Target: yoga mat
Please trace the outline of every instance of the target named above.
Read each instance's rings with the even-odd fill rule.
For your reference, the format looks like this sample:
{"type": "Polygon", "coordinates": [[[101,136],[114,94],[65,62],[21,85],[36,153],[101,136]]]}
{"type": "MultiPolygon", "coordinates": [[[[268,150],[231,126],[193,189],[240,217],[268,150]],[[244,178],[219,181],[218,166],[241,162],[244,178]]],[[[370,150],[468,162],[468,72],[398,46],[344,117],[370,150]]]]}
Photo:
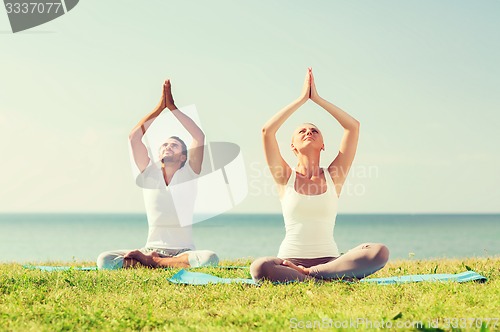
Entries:
{"type": "MultiPolygon", "coordinates": [[[[249,269],[249,266],[225,266],[217,265],[215,266],[210,266],[211,268],[228,269],[249,269]]],[[[202,269],[208,267],[206,266],[199,266],[201,267],[189,268],[190,269],[202,269]]]]}
{"type": "Polygon", "coordinates": [[[487,278],[473,271],[468,271],[463,273],[455,274],[428,274],[412,275],[392,277],[382,278],[373,278],[363,279],[359,282],[369,283],[386,284],[398,284],[414,282],[431,281],[450,281],[461,282],[476,281],[483,282],[487,281],[487,278]]]}
{"type": "Polygon", "coordinates": [[[48,271],[46,272],[61,271],[73,270],[88,271],[97,270],[97,266],[88,267],[84,267],[64,266],[42,266],[24,265],[23,267],[28,269],[37,270],[48,271]]]}
{"type": "MultiPolygon", "coordinates": [[[[488,279],[472,270],[457,274],[437,274],[415,275],[399,276],[395,277],[379,278],[363,279],[359,282],[382,284],[381,285],[428,281],[453,281],[457,282],[478,281],[483,282],[488,279]]],[[[169,279],[169,281],[173,283],[195,285],[202,285],[222,283],[224,284],[233,283],[243,283],[257,285],[252,279],[236,278],[222,278],[208,274],[195,272],[190,272],[183,269],[169,279]]]]}
{"type": "Polygon", "coordinates": [[[198,285],[217,284],[221,283],[225,284],[234,283],[243,283],[247,284],[258,285],[252,279],[236,278],[222,278],[208,274],[196,272],[190,272],[183,269],[167,280],[173,283],[180,284],[198,285]]]}

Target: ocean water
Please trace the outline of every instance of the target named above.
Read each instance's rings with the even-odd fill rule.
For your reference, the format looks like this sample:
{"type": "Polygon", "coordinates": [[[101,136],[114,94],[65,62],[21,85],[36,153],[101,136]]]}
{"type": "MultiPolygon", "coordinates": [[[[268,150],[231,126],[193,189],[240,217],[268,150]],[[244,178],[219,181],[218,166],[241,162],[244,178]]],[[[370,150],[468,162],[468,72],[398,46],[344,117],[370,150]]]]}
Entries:
{"type": "MultiPolygon", "coordinates": [[[[338,216],[335,229],[335,239],[341,252],[345,252],[356,245],[366,242],[380,242],[386,244],[391,252],[390,259],[406,259],[410,257],[414,259],[479,257],[500,256],[500,215],[431,215],[423,214],[411,215],[351,214],[338,216]]],[[[100,252],[116,249],[132,249],[144,247],[147,234],[147,221],[145,215],[139,214],[0,214],[0,262],[94,261],[100,252]]],[[[243,257],[275,256],[284,235],[284,227],[281,215],[258,214],[226,214],[194,225],[194,237],[197,248],[215,250],[222,259],[231,259],[243,257]]]]}

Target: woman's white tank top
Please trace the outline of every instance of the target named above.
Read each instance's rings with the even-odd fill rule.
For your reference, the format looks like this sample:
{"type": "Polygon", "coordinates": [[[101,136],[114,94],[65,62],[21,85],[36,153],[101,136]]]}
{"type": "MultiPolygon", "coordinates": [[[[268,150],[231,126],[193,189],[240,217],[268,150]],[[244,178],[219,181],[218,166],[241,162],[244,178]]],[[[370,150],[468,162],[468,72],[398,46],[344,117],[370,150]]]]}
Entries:
{"type": "Polygon", "coordinates": [[[281,199],[282,210],[284,218],[286,233],[285,237],[280,247],[278,255],[279,258],[307,258],[330,257],[339,257],[339,252],[337,246],[334,240],[334,229],[337,212],[338,202],[338,198],[333,181],[327,169],[323,168],[323,172],[327,185],[327,189],[325,193],[317,195],[306,195],[298,193],[295,189],[296,172],[293,168],[284,193],[281,199]]]}

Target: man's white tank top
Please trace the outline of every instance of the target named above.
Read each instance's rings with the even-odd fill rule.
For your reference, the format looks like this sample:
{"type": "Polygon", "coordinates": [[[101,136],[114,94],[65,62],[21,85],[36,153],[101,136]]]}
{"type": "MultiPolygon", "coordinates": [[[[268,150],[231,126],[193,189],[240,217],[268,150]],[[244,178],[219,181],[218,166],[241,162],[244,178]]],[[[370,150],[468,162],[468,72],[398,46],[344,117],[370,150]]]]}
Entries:
{"type": "Polygon", "coordinates": [[[143,189],[143,193],[149,228],[146,247],[173,249],[195,248],[192,236],[192,224],[195,200],[197,192],[196,181],[191,181],[198,176],[191,168],[188,162],[186,165],[175,172],[168,187],[166,186],[160,165],[155,164],[151,165],[138,177],[137,182],[143,189]]]}
{"type": "Polygon", "coordinates": [[[285,237],[280,247],[278,255],[279,258],[308,258],[331,257],[339,257],[339,252],[337,246],[334,240],[334,229],[337,212],[338,198],[333,181],[327,169],[323,168],[323,173],[325,177],[327,185],[327,189],[325,193],[317,195],[306,195],[298,193],[295,189],[296,170],[293,169],[285,189],[281,202],[286,232],[285,237]]]}

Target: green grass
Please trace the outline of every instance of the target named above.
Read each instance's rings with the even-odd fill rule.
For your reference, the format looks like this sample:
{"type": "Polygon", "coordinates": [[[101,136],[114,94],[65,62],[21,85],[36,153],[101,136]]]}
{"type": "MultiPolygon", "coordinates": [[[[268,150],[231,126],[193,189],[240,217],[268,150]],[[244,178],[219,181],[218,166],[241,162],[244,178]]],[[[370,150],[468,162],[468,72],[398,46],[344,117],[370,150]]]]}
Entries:
{"type": "MultiPolygon", "coordinates": [[[[189,286],[170,284],[167,279],[179,270],[174,269],[166,270],[137,269],[114,271],[75,271],[44,272],[24,269],[20,264],[0,264],[0,331],[120,330],[167,331],[248,330],[277,331],[304,328],[300,330],[314,330],[347,326],[344,330],[354,330],[354,326],[364,329],[372,325],[374,331],[378,324],[393,325],[389,330],[400,330],[398,326],[419,326],[418,321],[423,323],[421,330],[432,330],[437,319],[439,329],[469,331],[481,329],[485,331],[500,330],[500,321],[491,320],[487,326],[488,318],[500,318],[500,258],[472,258],[460,260],[445,259],[424,261],[410,260],[391,262],[374,276],[379,277],[410,274],[433,273],[456,273],[466,271],[468,267],[490,279],[485,283],[419,283],[385,286],[360,283],[350,284],[338,282],[319,284],[309,283],[282,285],[264,284],[260,287],[237,284],[221,284],[205,286],[189,286]]],[[[195,271],[211,273],[223,277],[249,277],[248,269],[200,268],[195,271]]],[[[250,265],[250,260],[221,262],[225,265],[250,265]]]]}

